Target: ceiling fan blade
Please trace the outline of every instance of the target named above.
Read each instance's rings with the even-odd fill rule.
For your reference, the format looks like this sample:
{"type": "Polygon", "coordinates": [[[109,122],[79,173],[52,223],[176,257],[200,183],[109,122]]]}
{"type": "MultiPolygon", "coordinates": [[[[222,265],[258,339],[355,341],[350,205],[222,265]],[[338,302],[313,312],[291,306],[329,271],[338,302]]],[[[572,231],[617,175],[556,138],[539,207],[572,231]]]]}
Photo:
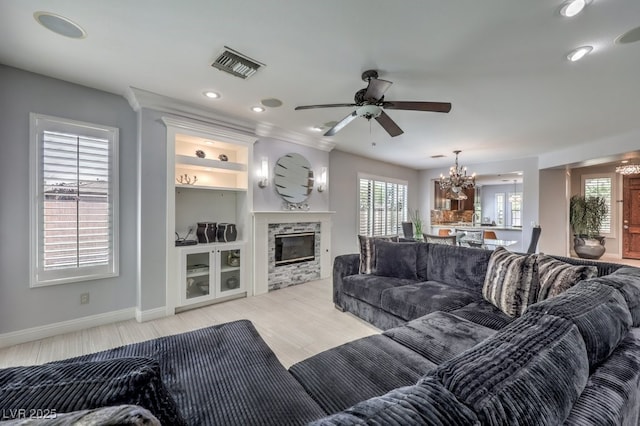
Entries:
{"type": "Polygon", "coordinates": [[[382,103],[382,107],[388,109],[411,110],[422,111],[437,112],[448,113],[451,109],[451,103],[445,102],[436,102],[402,101],[386,101],[382,103]]]}
{"type": "Polygon", "coordinates": [[[404,133],[402,129],[383,111],[382,111],[380,115],[374,119],[389,133],[389,135],[393,137],[398,136],[404,133]]]}
{"type": "Polygon", "coordinates": [[[369,101],[376,101],[380,100],[388,89],[393,83],[389,81],[378,79],[370,79],[364,98],[369,101]]]}
{"type": "Polygon", "coordinates": [[[308,109],[323,108],[344,107],[353,107],[357,105],[352,103],[346,104],[347,103],[343,104],[334,104],[314,105],[301,106],[295,107],[294,111],[295,110],[303,110],[308,109]]]}
{"type": "Polygon", "coordinates": [[[325,136],[332,136],[334,135],[357,117],[357,115],[356,111],[353,111],[352,113],[347,116],[330,129],[323,135],[325,136]]]}

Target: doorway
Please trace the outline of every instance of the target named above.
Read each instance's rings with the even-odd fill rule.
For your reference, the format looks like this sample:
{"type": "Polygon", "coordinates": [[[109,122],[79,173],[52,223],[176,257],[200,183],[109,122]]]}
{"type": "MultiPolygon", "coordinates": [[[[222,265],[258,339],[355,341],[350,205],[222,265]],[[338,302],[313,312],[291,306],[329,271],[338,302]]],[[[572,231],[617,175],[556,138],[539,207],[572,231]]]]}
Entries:
{"type": "Polygon", "coordinates": [[[622,258],[640,259],[640,175],[625,175],[623,178],[623,205],[622,254],[622,258]]]}

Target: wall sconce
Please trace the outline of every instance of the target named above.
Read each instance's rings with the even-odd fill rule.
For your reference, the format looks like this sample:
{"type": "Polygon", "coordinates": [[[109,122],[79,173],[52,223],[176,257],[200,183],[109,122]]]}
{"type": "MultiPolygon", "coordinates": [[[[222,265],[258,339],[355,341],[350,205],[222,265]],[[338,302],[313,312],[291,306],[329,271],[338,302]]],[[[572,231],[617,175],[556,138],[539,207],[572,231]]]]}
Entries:
{"type": "Polygon", "coordinates": [[[260,179],[258,181],[258,185],[260,188],[264,188],[268,186],[269,178],[269,166],[268,157],[262,157],[260,170],[258,174],[260,179]]]}
{"type": "Polygon", "coordinates": [[[323,192],[326,190],[327,186],[327,167],[322,167],[319,174],[317,190],[319,192],[323,192]]]}

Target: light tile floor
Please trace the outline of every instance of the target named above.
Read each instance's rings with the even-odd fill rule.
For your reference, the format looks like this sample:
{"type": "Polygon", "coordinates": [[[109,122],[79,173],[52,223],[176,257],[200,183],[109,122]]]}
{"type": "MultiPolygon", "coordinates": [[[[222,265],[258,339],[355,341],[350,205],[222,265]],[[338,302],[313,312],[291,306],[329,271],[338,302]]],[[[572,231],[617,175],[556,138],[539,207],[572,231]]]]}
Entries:
{"type": "Polygon", "coordinates": [[[230,301],[187,311],[169,317],[143,323],[132,320],[97,327],[0,349],[0,367],[39,364],[103,350],[127,344],[179,333],[240,319],[250,319],[261,335],[285,367],[289,366],[317,353],[355,339],[378,333],[378,329],[350,314],[338,311],[332,303],[332,285],[330,280],[321,280],[289,287],[262,295],[230,301]]]}

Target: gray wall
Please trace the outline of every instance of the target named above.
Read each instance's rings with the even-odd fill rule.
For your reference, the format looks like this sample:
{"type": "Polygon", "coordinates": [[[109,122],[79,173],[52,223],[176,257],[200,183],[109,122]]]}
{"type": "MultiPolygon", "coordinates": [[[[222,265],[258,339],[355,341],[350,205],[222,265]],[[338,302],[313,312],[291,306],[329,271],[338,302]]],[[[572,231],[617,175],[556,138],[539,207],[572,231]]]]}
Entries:
{"type": "Polygon", "coordinates": [[[136,186],[137,172],[136,127],[135,114],[123,97],[0,65],[0,227],[0,333],[4,333],[133,307],[136,303],[136,186]],[[120,277],[36,288],[29,288],[29,227],[29,116],[31,112],[112,126],[120,129],[120,277]],[[80,305],[80,293],[90,292],[90,304],[80,305]]]}
{"type": "MultiPolygon", "coordinates": [[[[408,207],[410,211],[419,207],[418,200],[419,181],[418,176],[418,171],[411,169],[375,160],[336,150],[332,150],[329,156],[329,197],[330,209],[337,212],[333,217],[332,240],[332,253],[334,257],[343,254],[359,252],[357,239],[358,221],[358,184],[357,179],[358,173],[365,173],[377,176],[404,180],[408,181],[408,207]]],[[[427,219],[428,210],[422,210],[423,221],[427,219]]]]}
{"type": "MultiPolygon", "coordinates": [[[[282,210],[282,198],[277,194],[273,181],[273,171],[277,160],[282,156],[289,153],[298,153],[305,157],[310,163],[315,175],[316,183],[320,173],[321,167],[325,167],[329,168],[329,152],[319,150],[314,148],[270,138],[260,138],[254,145],[254,170],[252,170],[253,176],[257,176],[257,172],[261,167],[261,161],[263,157],[267,157],[269,161],[269,185],[265,188],[259,188],[255,178],[248,184],[254,185],[253,196],[253,207],[255,211],[278,211],[282,210]]],[[[329,211],[329,195],[327,191],[319,192],[316,190],[317,184],[306,202],[309,204],[311,211],[329,211]]]]}
{"type": "Polygon", "coordinates": [[[174,236],[166,236],[166,220],[167,202],[166,198],[167,176],[166,142],[167,136],[166,128],[160,117],[171,115],[143,108],[138,112],[138,119],[139,181],[139,207],[138,226],[140,231],[138,243],[139,273],[138,305],[142,311],[164,307],[166,302],[166,277],[167,273],[166,252],[167,244],[174,240],[174,236]]]}
{"type": "Polygon", "coordinates": [[[538,251],[542,253],[565,256],[568,254],[568,238],[569,234],[568,213],[569,206],[568,199],[568,182],[567,172],[563,169],[540,170],[540,197],[539,218],[542,231],[538,246],[538,251]]]}

